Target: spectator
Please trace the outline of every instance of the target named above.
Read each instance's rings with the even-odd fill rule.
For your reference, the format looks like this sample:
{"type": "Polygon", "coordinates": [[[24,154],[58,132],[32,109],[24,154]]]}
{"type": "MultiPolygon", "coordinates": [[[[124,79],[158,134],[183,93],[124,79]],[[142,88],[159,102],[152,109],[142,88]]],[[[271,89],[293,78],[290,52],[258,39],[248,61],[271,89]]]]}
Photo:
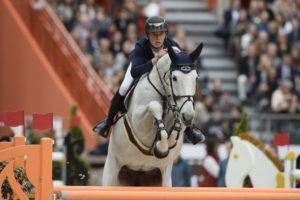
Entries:
{"type": "Polygon", "coordinates": [[[286,34],[283,32],[279,32],[277,42],[278,50],[280,51],[278,51],[280,56],[284,56],[283,55],[288,53],[290,52],[290,48],[287,40],[286,34]]]}
{"type": "Polygon", "coordinates": [[[122,51],[121,51],[117,54],[115,60],[116,58],[116,65],[119,70],[124,69],[122,70],[126,71],[129,65],[129,55],[133,48],[133,43],[129,42],[131,41],[126,40],[126,42],[125,40],[122,46],[122,51]]]}
{"type": "Polygon", "coordinates": [[[256,25],[252,23],[252,24],[249,25],[246,33],[241,36],[241,44],[240,42],[241,48],[243,53],[245,53],[250,45],[250,44],[254,43],[254,40],[255,42],[257,36],[257,32],[256,25]]]}
{"type": "Polygon", "coordinates": [[[117,31],[113,33],[112,43],[111,41],[109,49],[111,53],[112,52],[114,56],[116,56],[118,52],[119,53],[122,49],[122,42],[123,38],[122,37],[122,33],[119,31],[117,31]]]}
{"type": "Polygon", "coordinates": [[[175,187],[190,187],[191,185],[191,175],[192,177],[191,169],[187,162],[179,155],[175,160],[173,165],[172,172],[171,177],[172,175],[172,186],[175,187]]]}
{"type": "Polygon", "coordinates": [[[269,15],[267,11],[262,11],[260,15],[260,20],[258,24],[257,22],[257,28],[258,32],[262,31],[263,32],[268,32],[269,28],[269,15]]]}
{"type": "Polygon", "coordinates": [[[222,86],[222,81],[219,79],[217,79],[213,81],[212,86],[211,93],[214,99],[214,102],[218,104],[219,104],[221,96],[223,95],[222,86]]]}
{"type": "Polygon", "coordinates": [[[271,66],[276,69],[280,66],[281,62],[281,60],[279,56],[278,55],[277,47],[275,43],[268,43],[267,47],[267,51],[266,54],[271,63],[271,66]]]}
{"type": "Polygon", "coordinates": [[[201,173],[203,177],[203,179],[199,184],[200,187],[216,187],[217,185],[217,181],[219,174],[220,168],[220,164],[219,166],[220,161],[218,153],[219,142],[218,141],[216,138],[211,138],[207,140],[206,145],[206,151],[207,153],[204,159],[203,160],[202,166],[200,168],[201,173]]]}
{"type": "Polygon", "coordinates": [[[80,20],[78,24],[76,24],[73,30],[74,31],[78,32],[81,40],[87,40],[89,38],[90,34],[90,26],[89,19],[87,15],[81,15],[80,18],[80,20]]]}
{"type": "Polygon", "coordinates": [[[264,31],[260,31],[259,33],[258,31],[258,38],[256,42],[257,53],[259,54],[263,54],[267,52],[267,47],[269,42],[269,38],[268,33],[264,31]]]}
{"type": "Polygon", "coordinates": [[[138,37],[138,32],[136,24],[132,23],[130,23],[127,28],[126,33],[126,39],[130,41],[131,43],[135,43],[137,41],[138,37]]]}
{"type": "Polygon", "coordinates": [[[291,93],[292,85],[291,81],[287,80],[283,80],[285,81],[281,81],[279,88],[273,92],[271,102],[272,107],[272,111],[276,113],[287,113],[289,112],[291,103],[292,95],[291,93]]]}
{"type": "Polygon", "coordinates": [[[80,13],[81,17],[83,15],[87,16],[89,20],[91,20],[95,18],[96,14],[96,9],[95,0],[84,0],[86,1],[82,2],[79,8],[79,10],[81,14],[80,13]]]}
{"type": "Polygon", "coordinates": [[[294,68],[291,66],[292,62],[291,55],[289,54],[284,54],[283,59],[282,65],[278,68],[277,73],[277,81],[280,82],[284,80],[289,80],[291,81],[293,86],[294,86],[296,76],[296,72],[294,68]]]}
{"type": "Polygon", "coordinates": [[[174,38],[174,39],[183,50],[184,50],[186,49],[185,44],[186,46],[186,35],[184,30],[178,30],[176,33],[175,37],[174,38]]]}
{"type": "Polygon", "coordinates": [[[129,14],[127,10],[126,9],[122,9],[120,12],[119,17],[116,18],[115,23],[116,25],[118,30],[124,35],[126,34],[127,27],[130,22],[131,22],[129,18],[129,14]]]}
{"type": "Polygon", "coordinates": [[[218,176],[217,186],[220,187],[226,187],[225,179],[226,171],[228,160],[230,154],[231,148],[231,142],[230,140],[226,140],[224,143],[224,144],[226,147],[226,153],[227,155],[225,159],[220,162],[220,168],[218,176]]]}
{"type": "Polygon", "coordinates": [[[291,20],[291,23],[292,29],[287,35],[287,37],[289,45],[290,46],[294,45],[292,44],[300,40],[300,32],[299,19],[297,17],[293,17],[291,20]]]}
{"type": "Polygon", "coordinates": [[[160,0],[152,0],[145,6],[144,11],[144,15],[148,18],[154,16],[159,16],[160,8],[160,0]]]}
{"type": "Polygon", "coordinates": [[[225,11],[224,16],[224,22],[221,28],[216,31],[216,35],[224,40],[224,47],[227,48],[229,47],[229,42],[232,28],[236,25],[239,19],[239,14],[241,6],[240,1],[241,0],[231,0],[231,4],[229,9],[225,11]]]}
{"type": "Polygon", "coordinates": [[[237,79],[239,100],[240,99],[244,104],[250,95],[251,97],[255,92],[259,82],[258,78],[257,78],[259,74],[258,65],[258,57],[256,51],[255,45],[251,45],[248,49],[247,54],[242,56],[239,61],[238,67],[239,66],[238,72],[239,70],[239,75],[237,79]]]}
{"type": "Polygon", "coordinates": [[[97,30],[97,34],[98,38],[102,38],[107,36],[110,24],[111,24],[111,18],[105,15],[105,11],[103,7],[99,6],[98,6],[96,10],[95,16],[90,20],[91,26],[92,27],[97,30]]]}

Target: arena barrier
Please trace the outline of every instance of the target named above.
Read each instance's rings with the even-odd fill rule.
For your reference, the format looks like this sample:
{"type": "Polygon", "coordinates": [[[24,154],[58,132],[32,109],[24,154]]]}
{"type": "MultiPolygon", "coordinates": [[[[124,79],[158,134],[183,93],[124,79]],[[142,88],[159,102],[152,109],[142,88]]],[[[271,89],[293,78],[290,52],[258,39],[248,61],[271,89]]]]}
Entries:
{"type": "Polygon", "coordinates": [[[211,199],[216,200],[264,200],[300,200],[300,190],[296,189],[265,189],[243,188],[239,189],[227,188],[178,188],[156,187],[112,187],[90,186],[59,186],[54,188],[54,192],[60,199],[71,200],[94,200],[98,199],[105,200],[125,199],[132,200],[151,200],[155,199],[172,200],[196,200],[203,199],[207,200],[211,199]]]}
{"type": "MultiPolygon", "coordinates": [[[[21,136],[15,136],[12,142],[0,142],[0,162],[7,161],[8,164],[5,166],[0,175],[0,186],[2,186],[3,181],[7,178],[12,189],[15,195],[14,199],[18,199],[27,200],[28,197],[22,190],[19,183],[15,180],[14,173],[14,169],[20,167],[24,167],[26,171],[26,174],[29,180],[34,186],[34,200],[48,200],[52,199],[52,161],[51,157],[52,153],[52,139],[46,138],[41,139],[41,145],[25,145],[25,137],[21,136]]],[[[0,199],[2,199],[1,194],[0,199]]]]}
{"type": "Polygon", "coordinates": [[[300,189],[270,189],[244,188],[240,189],[226,188],[186,188],[156,187],[113,187],[91,186],[57,186],[52,189],[51,171],[52,167],[52,161],[51,157],[52,151],[52,139],[43,138],[40,145],[25,145],[25,138],[22,136],[15,136],[13,142],[0,142],[0,162],[5,160],[10,162],[0,174],[0,186],[6,176],[12,181],[10,183],[16,195],[21,199],[28,199],[21,189],[19,184],[13,181],[13,169],[17,167],[25,167],[27,175],[30,181],[35,187],[35,193],[34,195],[36,200],[52,200],[52,191],[58,199],[75,200],[113,200],[117,199],[132,200],[157,200],[161,199],[166,200],[197,200],[201,199],[210,200],[210,199],[217,200],[298,200],[300,199],[300,189]]]}

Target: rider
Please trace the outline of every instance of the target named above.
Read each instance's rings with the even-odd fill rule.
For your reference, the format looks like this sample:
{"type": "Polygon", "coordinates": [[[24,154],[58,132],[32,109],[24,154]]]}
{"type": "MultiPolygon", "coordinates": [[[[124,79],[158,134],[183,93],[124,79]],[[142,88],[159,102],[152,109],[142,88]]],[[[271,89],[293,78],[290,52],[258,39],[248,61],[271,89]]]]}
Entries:
{"type": "MultiPolygon", "coordinates": [[[[135,47],[131,53],[130,58],[131,62],[128,68],[123,81],[119,89],[113,97],[109,111],[108,116],[105,120],[96,125],[94,129],[95,132],[104,137],[107,137],[114,118],[116,114],[120,111],[124,109],[123,102],[128,91],[132,85],[134,81],[140,77],[145,73],[150,72],[153,66],[157,63],[158,59],[165,55],[167,52],[167,42],[172,45],[175,50],[180,51],[179,45],[173,40],[167,36],[168,32],[167,24],[164,18],[158,16],[154,16],[147,19],[145,26],[146,37],[141,38],[140,40],[136,42],[135,47]]],[[[199,129],[195,128],[187,127],[185,133],[190,141],[194,144],[199,142],[203,142],[204,138],[205,138],[199,129]]]]}

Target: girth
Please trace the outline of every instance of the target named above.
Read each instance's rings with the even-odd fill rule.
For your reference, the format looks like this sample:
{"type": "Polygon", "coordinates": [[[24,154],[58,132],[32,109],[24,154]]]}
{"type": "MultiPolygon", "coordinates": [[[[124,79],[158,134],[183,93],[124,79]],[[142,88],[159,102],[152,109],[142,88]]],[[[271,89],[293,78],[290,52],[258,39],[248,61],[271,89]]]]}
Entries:
{"type": "MultiPolygon", "coordinates": [[[[126,134],[131,143],[140,150],[143,154],[151,156],[155,155],[153,154],[153,150],[154,142],[150,148],[141,143],[134,133],[133,133],[128,117],[126,113],[123,117],[124,125],[126,134]]],[[[154,141],[155,143],[155,140],[154,141]]]]}

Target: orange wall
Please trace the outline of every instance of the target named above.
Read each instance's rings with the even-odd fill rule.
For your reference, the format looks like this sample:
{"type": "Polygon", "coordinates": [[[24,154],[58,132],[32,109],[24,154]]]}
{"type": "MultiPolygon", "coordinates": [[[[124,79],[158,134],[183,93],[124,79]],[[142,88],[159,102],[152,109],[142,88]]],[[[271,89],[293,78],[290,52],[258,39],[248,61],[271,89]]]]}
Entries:
{"type": "MultiPolygon", "coordinates": [[[[0,112],[9,111],[24,110],[25,114],[53,112],[55,115],[62,116],[67,120],[70,105],[74,104],[75,102],[55,73],[47,60],[44,56],[26,28],[8,1],[0,1],[0,25],[1,29],[0,34],[0,112]]],[[[93,146],[97,140],[88,138],[88,146],[93,146]]],[[[86,119],[83,119],[83,124],[86,124],[86,119]]],[[[88,129],[91,127],[85,126],[84,129],[88,129]]],[[[85,118],[80,112],[81,118],[85,118]]],[[[64,124],[66,128],[66,120],[64,124]]]]}

